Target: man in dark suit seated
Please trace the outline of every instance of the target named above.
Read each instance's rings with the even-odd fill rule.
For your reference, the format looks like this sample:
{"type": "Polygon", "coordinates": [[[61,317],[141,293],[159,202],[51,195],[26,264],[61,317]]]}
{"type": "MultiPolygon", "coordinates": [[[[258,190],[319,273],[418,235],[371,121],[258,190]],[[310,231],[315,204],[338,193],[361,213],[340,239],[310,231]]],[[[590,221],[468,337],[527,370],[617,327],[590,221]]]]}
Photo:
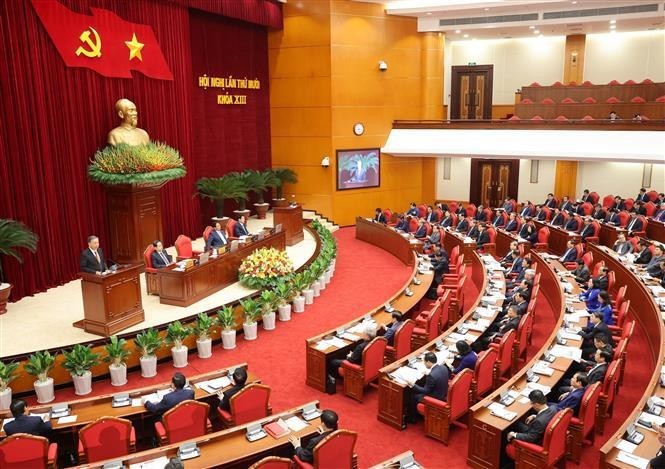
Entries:
{"type": "Polygon", "coordinates": [[[573,240],[567,240],[567,249],[564,253],[558,260],[563,263],[570,262],[574,262],[577,258],[577,251],[575,243],[573,240]]]}
{"type": "Polygon", "coordinates": [[[595,203],[594,209],[592,213],[592,217],[597,220],[601,221],[605,221],[607,214],[603,208],[601,204],[597,203],[596,205],[595,203]]]}
{"type": "Polygon", "coordinates": [[[583,337],[582,352],[583,359],[595,355],[596,347],[594,343],[595,338],[601,335],[611,337],[611,334],[607,325],[603,321],[603,312],[597,311],[591,315],[588,325],[580,330],[579,335],[583,337]]]}
{"type": "Polygon", "coordinates": [[[220,399],[219,407],[227,412],[230,412],[230,401],[231,397],[235,395],[245,387],[247,379],[247,372],[243,367],[239,367],[234,370],[232,377],[232,382],[233,386],[229,390],[225,391],[220,391],[217,393],[220,399]]]}
{"type": "Polygon", "coordinates": [[[373,219],[373,221],[384,224],[387,223],[385,216],[381,208],[376,208],[375,211],[375,215],[373,219]]]}
{"type": "Polygon", "coordinates": [[[590,193],[588,189],[583,190],[583,194],[580,200],[582,202],[588,202],[592,203],[592,199],[590,195],[590,193]]]}
{"type": "Polygon", "coordinates": [[[598,283],[598,288],[602,291],[607,291],[609,282],[608,274],[609,272],[609,268],[607,267],[601,267],[599,273],[599,274],[595,279],[598,283]]]}
{"type": "Polygon", "coordinates": [[[558,207],[560,211],[567,211],[572,205],[570,201],[568,196],[563,196],[562,201],[558,207]]]}
{"type": "Polygon", "coordinates": [[[622,233],[618,233],[616,242],[614,244],[613,248],[616,253],[621,256],[628,254],[633,252],[633,247],[631,243],[627,241],[625,233],[621,232],[622,233]]]}
{"type": "Polygon", "coordinates": [[[402,313],[396,310],[391,313],[391,323],[387,325],[382,325],[380,329],[385,330],[383,336],[387,341],[387,345],[394,346],[395,335],[400,326],[403,324],[404,320],[402,313]]]}
{"type": "Polygon", "coordinates": [[[433,223],[437,222],[435,213],[433,211],[432,206],[427,206],[427,211],[424,218],[426,222],[433,223]]]}
{"type": "Polygon", "coordinates": [[[602,348],[597,348],[594,355],[594,362],[588,370],[587,375],[588,384],[593,384],[597,382],[601,382],[604,380],[608,366],[612,359],[612,353],[602,348]]]}
{"type": "Polygon", "coordinates": [[[510,267],[515,259],[515,251],[518,251],[517,255],[519,256],[518,244],[517,241],[511,241],[507,252],[499,261],[504,269],[510,267]]]}
{"type": "Polygon", "coordinates": [[[479,229],[476,241],[477,247],[482,248],[485,244],[490,243],[490,237],[485,224],[483,223],[479,223],[479,229]]]}
{"type": "Polygon", "coordinates": [[[571,390],[560,395],[557,403],[550,403],[550,405],[555,405],[557,410],[558,411],[567,408],[572,408],[574,416],[578,416],[580,405],[588,384],[586,372],[576,372],[570,380],[571,390]]]}
{"type": "Polygon", "coordinates": [[[103,252],[99,246],[99,237],[92,235],[87,238],[88,246],[81,254],[80,259],[80,271],[93,274],[101,275],[108,270],[103,252]]]}
{"type": "Polygon", "coordinates": [[[511,256],[512,261],[510,263],[506,263],[505,267],[507,275],[513,274],[517,274],[518,277],[524,269],[523,263],[523,259],[520,255],[517,248],[512,251],[511,256]]]}
{"type": "Polygon", "coordinates": [[[660,204],[660,208],[654,214],[652,218],[654,220],[661,222],[665,222],[665,203],[661,203],[663,204],[660,204]]]}
{"type": "Polygon", "coordinates": [[[664,203],[665,203],[665,193],[659,193],[657,198],[653,202],[656,206],[660,205],[664,203]]]}
{"type": "Polygon", "coordinates": [[[469,220],[469,229],[467,233],[468,237],[474,239],[472,240],[476,240],[479,234],[479,223],[475,221],[476,220],[470,217],[469,216],[468,222],[469,220]]]}
{"type": "Polygon", "coordinates": [[[625,210],[625,202],[622,198],[622,197],[617,195],[616,197],[615,195],[614,201],[611,207],[613,209],[617,209],[615,210],[619,211],[625,210]]]}
{"type": "Polygon", "coordinates": [[[594,228],[591,222],[593,220],[589,217],[585,217],[583,224],[583,227],[580,233],[583,242],[587,242],[586,241],[588,237],[592,237],[594,233],[594,228]]]}
{"type": "Polygon", "coordinates": [[[206,243],[206,251],[219,248],[227,244],[228,240],[226,235],[222,229],[221,224],[222,223],[216,222],[214,228],[211,232],[206,243]]]}
{"type": "Polygon", "coordinates": [[[426,376],[425,385],[421,386],[414,382],[407,383],[411,390],[407,415],[407,421],[415,424],[417,412],[415,407],[423,400],[426,395],[442,401],[447,399],[449,373],[449,369],[444,365],[438,365],[436,355],[431,352],[426,352],[424,359],[424,363],[429,372],[426,376]]]}
{"type": "Polygon", "coordinates": [[[458,222],[456,228],[455,228],[458,232],[466,234],[468,232],[469,228],[469,223],[465,215],[459,215],[458,218],[458,222]]]}
{"type": "Polygon", "coordinates": [[[543,205],[536,205],[536,210],[532,217],[533,218],[539,221],[544,221],[546,218],[546,213],[544,209],[543,211],[543,205]]]}
{"type": "Polygon", "coordinates": [[[484,206],[482,204],[477,206],[477,209],[475,217],[474,217],[477,222],[488,222],[492,220],[486,220],[486,215],[484,210],[484,206]]]}
{"type": "Polygon", "coordinates": [[[425,239],[427,236],[427,230],[424,219],[421,219],[419,223],[419,227],[418,228],[414,234],[414,237],[418,239],[425,239]]]}
{"type": "Polygon", "coordinates": [[[576,232],[580,229],[578,218],[573,216],[572,216],[564,226],[564,230],[571,232],[576,232]]]}
{"type": "Polygon", "coordinates": [[[663,246],[656,244],[654,250],[653,255],[651,259],[646,266],[645,269],[648,274],[654,276],[660,269],[659,265],[661,261],[665,260],[665,256],[663,246]]]}
{"type": "Polygon", "coordinates": [[[649,467],[653,469],[661,469],[665,468],[665,422],[656,428],[658,435],[658,442],[662,445],[656,456],[649,461],[649,467]]]}
{"type": "Polygon", "coordinates": [[[501,338],[511,330],[517,330],[521,318],[518,314],[518,306],[514,305],[509,305],[506,316],[503,319],[496,321],[490,325],[486,331],[479,340],[481,343],[483,349],[487,349],[489,345],[493,340],[501,338]]]}
{"type": "Polygon", "coordinates": [[[327,436],[338,429],[338,416],[334,411],[328,410],[323,410],[321,414],[321,425],[318,429],[319,434],[313,437],[308,442],[305,448],[302,448],[300,438],[294,435],[289,435],[289,440],[293,445],[295,454],[302,462],[313,463],[314,459],[313,449],[327,436]]]}
{"type": "Polygon", "coordinates": [[[144,405],[147,410],[156,414],[162,414],[170,409],[174,407],[182,401],[194,399],[195,395],[193,389],[185,389],[186,379],[182,373],[176,372],[173,376],[171,382],[171,392],[164,395],[160,401],[156,403],[153,403],[147,400],[144,405]]]}
{"type": "Polygon", "coordinates": [[[517,219],[517,215],[515,212],[511,212],[508,217],[508,220],[504,229],[508,232],[509,232],[513,233],[517,231],[518,227],[517,219]]]}
{"type": "Polygon", "coordinates": [[[41,417],[29,415],[28,408],[24,400],[13,400],[10,406],[10,410],[14,419],[13,421],[4,424],[4,429],[7,436],[19,433],[25,433],[37,436],[49,437],[48,436],[52,428],[51,422],[44,422],[41,417]]]}
{"type": "Polygon", "coordinates": [[[171,256],[164,250],[162,242],[159,240],[155,240],[152,244],[155,249],[151,255],[152,268],[158,269],[165,268],[173,262],[172,256],[171,256]]]}
{"type": "Polygon", "coordinates": [[[532,214],[532,207],[531,203],[528,199],[527,201],[523,203],[523,207],[519,214],[522,218],[526,217],[530,217],[532,214]]]}
{"type": "Polygon", "coordinates": [[[409,215],[415,217],[419,217],[419,211],[415,202],[411,202],[409,210],[406,213],[406,215],[409,215]]]}
{"type": "Polygon", "coordinates": [[[453,224],[453,218],[449,211],[447,210],[443,212],[444,214],[442,220],[440,221],[440,225],[445,228],[446,227],[451,227],[453,224]]]}
{"type": "Polygon", "coordinates": [[[507,435],[507,439],[509,443],[506,447],[506,453],[511,459],[515,459],[515,448],[511,441],[516,440],[538,444],[542,444],[544,433],[548,424],[557,412],[556,405],[549,406],[545,396],[541,390],[534,390],[529,393],[529,399],[531,403],[532,413],[522,422],[517,423],[514,431],[510,431],[507,435]]]}
{"type": "Polygon", "coordinates": [[[241,215],[234,227],[234,237],[249,236],[250,234],[249,230],[247,228],[246,219],[244,215],[241,215]]]}
{"type": "Polygon", "coordinates": [[[550,221],[551,226],[562,226],[564,223],[564,217],[560,210],[561,209],[555,208],[553,211],[550,221]]]}
{"type": "Polygon", "coordinates": [[[503,227],[504,225],[504,220],[502,215],[502,211],[498,209],[495,210],[495,215],[492,222],[492,225],[498,228],[503,227]]]}
{"type": "Polygon", "coordinates": [[[376,336],[376,329],[374,325],[369,324],[365,326],[361,335],[362,340],[348,353],[345,359],[331,359],[328,364],[329,365],[328,372],[337,378],[341,378],[338,371],[342,364],[345,360],[352,364],[361,365],[362,363],[363,352],[365,348],[376,336]]]}
{"type": "Polygon", "coordinates": [[[649,201],[649,197],[647,196],[647,192],[646,188],[640,188],[638,195],[634,198],[635,202],[647,202],[649,201]]]}
{"type": "Polygon", "coordinates": [[[458,202],[458,204],[457,208],[455,212],[458,216],[462,216],[466,217],[467,216],[467,212],[465,207],[464,209],[462,202],[458,202]]]}
{"type": "Polygon", "coordinates": [[[504,200],[503,206],[502,207],[506,213],[510,214],[513,210],[513,205],[509,197],[506,197],[504,200]]]}
{"type": "Polygon", "coordinates": [[[619,226],[620,224],[620,220],[618,216],[618,210],[611,208],[610,210],[609,208],[607,215],[605,219],[605,223],[608,224],[615,226],[619,226]]]}
{"type": "Polygon", "coordinates": [[[409,216],[400,215],[397,223],[395,227],[395,229],[399,231],[408,232],[409,230],[409,222],[411,218],[410,214],[409,216]]]}
{"type": "Polygon", "coordinates": [[[583,258],[576,259],[577,266],[571,273],[577,283],[585,284],[589,281],[591,273],[589,269],[584,262],[583,258]]]}
{"type": "Polygon", "coordinates": [[[631,217],[627,224],[626,228],[629,236],[633,236],[634,232],[643,231],[643,223],[641,218],[637,216],[637,213],[631,213],[631,217]]]}
{"type": "Polygon", "coordinates": [[[648,265],[652,258],[652,254],[649,248],[650,243],[645,240],[640,240],[638,243],[638,252],[634,261],[634,264],[639,265],[648,265]]]}
{"type": "Polygon", "coordinates": [[[547,196],[546,201],[542,204],[551,209],[556,207],[556,199],[555,201],[554,196],[552,193],[548,193],[547,196]]]}
{"type": "Polygon", "coordinates": [[[647,211],[645,205],[644,207],[644,202],[640,201],[636,201],[631,211],[638,215],[642,215],[645,216],[647,215],[647,211]]]}

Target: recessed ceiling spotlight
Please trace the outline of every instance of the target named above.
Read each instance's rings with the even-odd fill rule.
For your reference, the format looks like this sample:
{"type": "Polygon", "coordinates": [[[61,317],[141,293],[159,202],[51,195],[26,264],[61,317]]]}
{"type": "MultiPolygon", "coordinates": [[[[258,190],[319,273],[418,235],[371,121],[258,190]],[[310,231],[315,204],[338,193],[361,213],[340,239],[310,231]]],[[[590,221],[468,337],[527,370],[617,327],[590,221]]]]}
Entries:
{"type": "Polygon", "coordinates": [[[456,30],[455,31],[456,34],[460,34],[461,32],[462,31],[458,29],[456,30]]]}
{"type": "Polygon", "coordinates": [[[491,9],[489,8],[484,8],[484,11],[488,11],[491,9]]]}
{"type": "Polygon", "coordinates": [[[463,36],[464,38],[468,38],[470,36],[468,34],[464,34],[463,36]]]}
{"type": "Polygon", "coordinates": [[[611,26],[610,24],[610,29],[612,30],[616,29],[616,25],[612,24],[611,26]]]}
{"type": "Polygon", "coordinates": [[[614,19],[613,19],[608,22],[611,24],[616,24],[616,20],[614,19]]]}
{"type": "Polygon", "coordinates": [[[578,1],[574,0],[571,2],[573,5],[577,4],[577,2],[578,1]]]}
{"type": "Polygon", "coordinates": [[[426,15],[432,15],[432,12],[427,12],[426,15]]]}
{"type": "Polygon", "coordinates": [[[535,29],[535,26],[529,26],[529,29],[533,29],[531,30],[535,29]]]}
{"type": "Polygon", "coordinates": [[[533,32],[534,34],[538,34],[541,32],[538,30],[534,30],[533,32]]]}

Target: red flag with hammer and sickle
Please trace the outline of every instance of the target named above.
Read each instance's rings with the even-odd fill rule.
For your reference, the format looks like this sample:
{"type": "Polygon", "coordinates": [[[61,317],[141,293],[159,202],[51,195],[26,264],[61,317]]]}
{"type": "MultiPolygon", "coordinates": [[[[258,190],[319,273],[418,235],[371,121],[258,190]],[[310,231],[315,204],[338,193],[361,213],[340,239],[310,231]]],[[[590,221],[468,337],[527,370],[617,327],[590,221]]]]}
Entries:
{"type": "Polygon", "coordinates": [[[173,76],[150,26],[128,22],[120,18],[114,13],[104,9],[90,8],[92,15],[77,14],[54,0],[32,0],[33,6],[66,65],[70,67],[84,67],[89,68],[106,77],[132,78],[130,70],[136,70],[152,78],[167,80],[173,80],[173,76]]]}

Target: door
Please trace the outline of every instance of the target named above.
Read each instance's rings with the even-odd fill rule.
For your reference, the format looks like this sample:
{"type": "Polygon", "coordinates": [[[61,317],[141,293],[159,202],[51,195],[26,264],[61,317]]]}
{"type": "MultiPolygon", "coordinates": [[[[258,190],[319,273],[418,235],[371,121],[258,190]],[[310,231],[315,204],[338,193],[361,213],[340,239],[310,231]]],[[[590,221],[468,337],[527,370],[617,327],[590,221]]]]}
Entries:
{"type": "Polygon", "coordinates": [[[451,119],[463,119],[467,120],[486,119],[491,119],[493,65],[481,65],[479,66],[453,66],[451,77],[451,119]]]}
{"type": "Polygon", "coordinates": [[[471,186],[469,200],[477,205],[481,203],[486,207],[496,208],[503,206],[503,201],[506,197],[517,199],[517,192],[519,177],[519,160],[503,160],[479,159],[473,158],[471,166],[471,186]]]}

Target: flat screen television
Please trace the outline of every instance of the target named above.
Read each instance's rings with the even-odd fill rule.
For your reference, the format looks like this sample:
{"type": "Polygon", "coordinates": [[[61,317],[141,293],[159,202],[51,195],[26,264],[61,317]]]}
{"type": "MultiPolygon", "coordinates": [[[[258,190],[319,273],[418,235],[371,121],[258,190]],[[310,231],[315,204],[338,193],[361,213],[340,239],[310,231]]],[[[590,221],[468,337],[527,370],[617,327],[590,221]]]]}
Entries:
{"type": "Polygon", "coordinates": [[[337,150],[336,154],[337,170],[337,190],[343,190],[376,187],[380,186],[380,148],[365,149],[337,150]]]}

